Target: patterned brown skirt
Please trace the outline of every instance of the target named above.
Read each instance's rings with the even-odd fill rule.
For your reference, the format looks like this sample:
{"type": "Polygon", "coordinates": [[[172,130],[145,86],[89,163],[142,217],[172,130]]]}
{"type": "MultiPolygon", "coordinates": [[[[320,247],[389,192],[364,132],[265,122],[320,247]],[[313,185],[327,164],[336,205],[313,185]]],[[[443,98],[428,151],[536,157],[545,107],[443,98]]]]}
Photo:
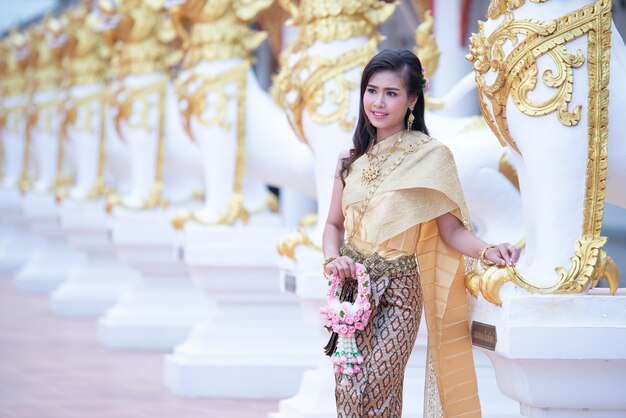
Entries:
{"type": "Polygon", "coordinates": [[[416,339],[422,311],[422,297],[416,260],[415,256],[406,256],[390,261],[383,260],[378,254],[365,257],[345,244],[339,252],[366,266],[372,283],[373,312],[365,329],[356,333],[355,337],[358,347],[364,358],[364,362],[361,366],[362,373],[352,377],[352,385],[348,387],[340,384],[340,376],[336,381],[336,401],[338,418],[361,418],[366,417],[389,418],[401,418],[404,372],[416,339]]]}

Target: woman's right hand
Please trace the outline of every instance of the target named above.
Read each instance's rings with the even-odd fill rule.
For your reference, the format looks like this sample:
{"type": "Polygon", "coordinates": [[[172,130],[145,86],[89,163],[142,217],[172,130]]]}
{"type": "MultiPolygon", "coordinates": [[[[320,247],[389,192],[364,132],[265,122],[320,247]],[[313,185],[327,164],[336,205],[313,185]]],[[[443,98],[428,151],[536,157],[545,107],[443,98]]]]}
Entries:
{"type": "Polygon", "coordinates": [[[341,256],[329,262],[326,266],[325,271],[327,275],[331,275],[336,274],[340,279],[351,278],[356,278],[356,262],[349,257],[345,256],[341,256]]]}

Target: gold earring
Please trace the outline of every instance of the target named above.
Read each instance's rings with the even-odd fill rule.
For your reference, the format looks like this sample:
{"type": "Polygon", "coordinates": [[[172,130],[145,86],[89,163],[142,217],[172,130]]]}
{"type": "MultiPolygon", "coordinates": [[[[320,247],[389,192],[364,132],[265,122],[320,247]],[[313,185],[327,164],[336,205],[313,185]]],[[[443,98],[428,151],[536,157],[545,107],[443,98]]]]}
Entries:
{"type": "Polygon", "coordinates": [[[412,130],[412,125],[414,121],[415,118],[412,112],[413,112],[413,108],[410,108],[410,113],[407,122],[407,130],[410,131],[412,130]]]}

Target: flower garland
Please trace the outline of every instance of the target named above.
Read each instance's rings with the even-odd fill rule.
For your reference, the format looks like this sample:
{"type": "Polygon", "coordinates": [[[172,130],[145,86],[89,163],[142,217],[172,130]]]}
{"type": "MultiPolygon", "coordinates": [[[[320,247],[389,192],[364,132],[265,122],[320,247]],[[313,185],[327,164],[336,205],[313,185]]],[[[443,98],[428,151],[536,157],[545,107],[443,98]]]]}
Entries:
{"type": "Polygon", "coordinates": [[[362,264],[356,263],[356,277],[358,285],[358,292],[354,303],[340,301],[338,286],[341,279],[335,274],[328,276],[329,289],[327,302],[327,306],[320,309],[321,314],[325,317],[325,325],[338,334],[338,339],[335,353],[331,356],[335,372],[342,375],[341,384],[347,386],[351,386],[350,377],[361,373],[358,365],[363,363],[363,358],[356,344],[355,332],[364,330],[371,313],[371,305],[369,299],[371,294],[370,277],[365,268],[362,264]]]}

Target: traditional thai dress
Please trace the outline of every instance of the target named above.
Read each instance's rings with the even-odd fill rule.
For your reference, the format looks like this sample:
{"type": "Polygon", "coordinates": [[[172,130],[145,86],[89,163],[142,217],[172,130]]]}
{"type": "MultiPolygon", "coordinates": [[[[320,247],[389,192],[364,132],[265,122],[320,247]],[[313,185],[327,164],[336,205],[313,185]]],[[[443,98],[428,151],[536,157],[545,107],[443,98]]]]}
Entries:
{"type": "Polygon", "coordinates": [[[420,132],[404,131],[375,145],[370,152],[374,157],[362,156],[353,163],[345,182],[342,205],[346,240],[340,252],[365,265],[371,278],[373,312],[365,329],[356,333],[357,346],[365,358],[361,374],[352,377],[352,386],[343,386],[337,381],[336,391],[337,411],[340,418],[384,417],[401,418],[404,371],[415,342],[423,306],[429,334],[424,418],[481,417],[469,331],[467,294],[464,286],[465,270],[464,257],[444,243],[439,234],[435,218],[449,212],[455,215],[469,228],[467,211],[454,159],[446,146],[420,132]],[[378,169],[369,181],[364,179],[364,173],[374,165],[378,169]]]}

